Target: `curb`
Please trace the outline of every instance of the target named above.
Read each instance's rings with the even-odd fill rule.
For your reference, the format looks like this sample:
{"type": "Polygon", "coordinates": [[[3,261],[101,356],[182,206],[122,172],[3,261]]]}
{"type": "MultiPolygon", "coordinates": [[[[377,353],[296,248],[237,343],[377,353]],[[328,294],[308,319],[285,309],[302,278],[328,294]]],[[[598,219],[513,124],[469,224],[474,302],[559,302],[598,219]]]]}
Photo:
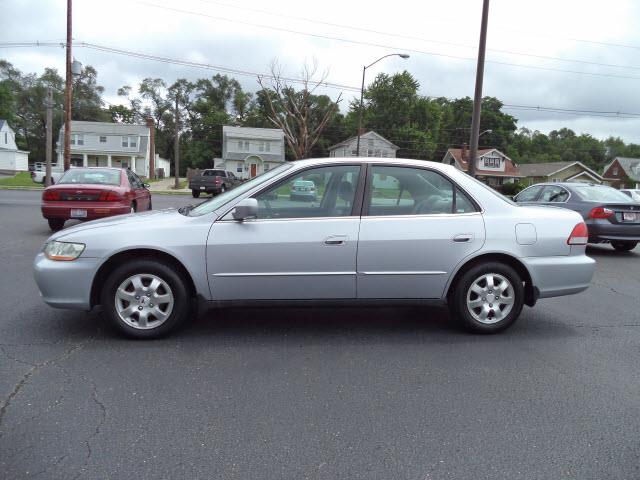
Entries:
{"type": "Polygon", "coordinates": [[[38,191],[43,191],[44,189],[43,187],[33,186],[18,186],[0,185],[0,189],[3,190],[17,190],[38,191]]]}

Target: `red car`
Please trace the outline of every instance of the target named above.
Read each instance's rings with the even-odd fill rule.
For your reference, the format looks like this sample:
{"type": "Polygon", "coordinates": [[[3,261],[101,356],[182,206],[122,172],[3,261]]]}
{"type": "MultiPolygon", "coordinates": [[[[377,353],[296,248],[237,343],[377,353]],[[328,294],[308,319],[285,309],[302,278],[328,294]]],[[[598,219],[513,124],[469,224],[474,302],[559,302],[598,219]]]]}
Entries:
{"type": "Polygon", "coordinates": [[[70,219],[87,220],[92,220],[115,215],[131,213],[152,209],[151,195],[146,184],[134,173],[129,169],[89,167],[87,168],[73,168],[69,170],[60,178],[56,184],[44,189],[41,209],[43,217],[47,219],[50,227],[54,231],[62,229],[66,220],[70,219]]]}

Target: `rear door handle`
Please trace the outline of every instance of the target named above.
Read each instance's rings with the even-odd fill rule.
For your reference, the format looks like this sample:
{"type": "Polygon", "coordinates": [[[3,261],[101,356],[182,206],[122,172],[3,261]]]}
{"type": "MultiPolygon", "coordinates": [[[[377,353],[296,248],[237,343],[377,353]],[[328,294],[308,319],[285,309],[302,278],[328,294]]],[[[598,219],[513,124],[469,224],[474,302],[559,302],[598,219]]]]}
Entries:
{"type": "Polygon", "coordinates": [[[453,242],[459,243],[470,242],[473,238],[473,234],[458,234],[453,237],[453,242]]]}
{"type": "Polygon", "coordinates": [[[345,244],[347,240],[347,236],[343,235],[333,235],[326,238],[323,243],[326,245],[333,246],[343,245],[345,244]]]}

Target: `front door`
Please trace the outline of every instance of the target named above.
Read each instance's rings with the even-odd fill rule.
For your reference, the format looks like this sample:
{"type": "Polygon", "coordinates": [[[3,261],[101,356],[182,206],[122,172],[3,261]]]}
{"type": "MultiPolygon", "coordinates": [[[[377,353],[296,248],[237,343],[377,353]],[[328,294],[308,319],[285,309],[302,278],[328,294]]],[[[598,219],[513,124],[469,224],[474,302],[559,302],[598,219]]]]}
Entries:
{"type": "Polygon", "coordinates": [[[212,226],[207,245],[207,268],[212,298],[216,300],[259,299],[320,299],[356,297],[356,259],[360,218],[354,205],[359,177],[360,167],[355,165],[333,165],[325,167],[317,167],[298,172],[255,196],[258,201],[258,218],[240,222],[233,220],[227,215],[212,226]],[[298,190],[302,184],[305,190],[298,190]]]}
{"type": "Polygon", "coordinates": [[[374,165],[370,169],[368,185],[360,231],[357,260],[358,268],[358,298],[403,298],[430,299],[441,298],[447,281],[455,267],[466,257],[481,247],[485,236],[484,223],[481,215],[471,200],[447,178],[435,171],[419,168],[374,165]]]}
{"type": "Polygon", "coordinates": [[[251,171],[251,178],[255,177],[257,174],[257,164],[253,163],[250,167],[251,171]]]}

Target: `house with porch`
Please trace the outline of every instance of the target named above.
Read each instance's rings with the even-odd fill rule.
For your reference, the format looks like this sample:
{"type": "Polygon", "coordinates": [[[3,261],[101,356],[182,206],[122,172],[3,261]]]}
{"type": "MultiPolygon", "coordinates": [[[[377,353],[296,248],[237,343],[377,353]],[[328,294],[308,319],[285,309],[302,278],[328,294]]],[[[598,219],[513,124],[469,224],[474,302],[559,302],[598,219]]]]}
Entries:
{"type": "MultiPolygon", "coordinates": [[[[374,131],[369,131],[360,135],[360,157],[395,158],[399,147],[394,144],[374,131]]],[[[353,136],[343,141],[328,148],[330,157],[353,157],[358,156],[357,147],[357,136],[353,136]]]]}
{"type": "MultiPolygon", "coordinates": [[[[475,177],[492,187],[499,189],[504,184],[519,181],[522,177],[518,165],[503,153],[496,149],[479,149],[475,161],[475,177]]],[[[449,148],[447,152],[443,158],[442,162],[454,166],[460,170],[467,172],[469,168],[469,151],[466,145],[461,148],[449,148]]]]}
{"type": "Polygon", "coordinates": [[[604,181],[615,188],[621,189],[625,188],[634,189],[640,189],[640,158],[617,157],[605,167],[603,175],[604,181]]]}
{"type": "Polygon", "coordinates": [[[549,182],[573,182],[603,184],[603,178],[596,172],[578,161],[570,161],[566,162],[553,162],[541,163],[519,164],[519,173],[525,177],[523,183],[528,186],[538,183],[549,182]]]}
{"type": "Polygon", "coordinates": [[[214,168],[218,168],[233,172],[238,177],[244,179],[252,178],[280,165],[285,161],[285,145],[284,134],[281,129],[255,128],[247,127],[223,126],[223,139],[222,158],[214,158],[214,168]]]}
{"type": "Polygon", "coordinates": [[[28,171],[28,151],[23,151],[18,149],[15,140],[15,133],[6,120],[0,119],[0,171],[8,173],[13,173],[21,171],[28,171]]]}
{"type": "MultiPolygon", "coordinates": [[[[70,136],[70,162],[72,166],[112,167],[129,168],[141,177],[149,177],[150,161],[150,126],[138,124],[124,124],[104,122],[78,121],[72,121],[70,136]]],[[[64,125],[60,130],[56,149],[59,166],[63,163],[64,147],[64,125]]],[[[155,164],[156,173],[160,169],[164,169],[164,175],[169,177],[170,161],[162,158],[156,153],[155,164]]]]}

